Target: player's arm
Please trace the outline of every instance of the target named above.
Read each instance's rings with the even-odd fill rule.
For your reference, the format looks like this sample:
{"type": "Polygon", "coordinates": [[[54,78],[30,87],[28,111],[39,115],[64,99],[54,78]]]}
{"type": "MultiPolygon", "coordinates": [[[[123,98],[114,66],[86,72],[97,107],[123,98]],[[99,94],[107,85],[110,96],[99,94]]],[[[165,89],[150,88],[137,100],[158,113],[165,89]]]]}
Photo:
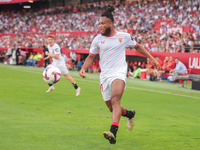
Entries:
{"type": "Polygon", "coordinates": [[[48,56],[43,59],[46,60],[50,58],[50,56],[48,56]]]}
{"type": "Polygon", "coordinates": [[[79,74],[82,78],[86,78],[85,70],[91,65],[94,59],[96,54],[97,54],[99,49],[97,41],[98,37],[99,36],[96,36],[93,41],[90,48],[90,53],[86,59],[84,64],[83,64],[82,68],[79,73],[79,74]]]}
{"type": "Polygon", "coordinates": [[[85,63],[83,65],[81,70],[80,70],[79,74],[82,78],[86,78],[85,70],[91,65],[95,57],[95,55],[89,54],[85,61],[85,63]]]}
{"type": "Polygon", "coordinates": [[[152,64],[155,64],[156,65],[158,69],[160,69],[160,65],[159,64],[155,59],[144,47],[137,43],[137,45],[135,47],[136,50],[143,55],[147,57],[151,60],[152,60],[152,64]]]}
{"type": "Polygon", "coordinates": [[[51,57],[57,59],[59,58],[59,54],[50,54],[50,53],[46,51],[45,54],[49,56],[47,57],[51,57]]]}

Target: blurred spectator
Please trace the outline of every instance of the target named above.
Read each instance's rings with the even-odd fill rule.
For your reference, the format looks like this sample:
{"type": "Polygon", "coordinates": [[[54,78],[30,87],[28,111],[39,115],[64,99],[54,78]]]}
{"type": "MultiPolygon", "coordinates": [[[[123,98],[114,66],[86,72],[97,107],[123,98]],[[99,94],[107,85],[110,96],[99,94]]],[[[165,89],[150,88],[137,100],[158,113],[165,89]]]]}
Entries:
{"type": "Polygon", "coordinates": [[[16,44],[21,41],[21,47],[42,47],[45,42],[45,36],[51,32],[59,33],[56,36],[57,41],[56,42],[63,47],[71,49],[89,49],[93,38],[95,37],[97,33],[93,32],[86,34],[59,34],[61,33],[77,31],[81,32],[84,31],[98,31],[99,21],[99,16],[108,4],[114,4],[116,8],[114,17],[116,30],[127,32],[127,29],[133,29],[132,36],[136,41],[144,46],[148,51],[171,52],[193,52],[197,45],[197,41],[200,41],[200,28],[199,24],[200,20],[200,12],[199,1],[185,1],[187,0],[179,1],[150,1],[141,3],[137,1],[127,2],[123,5],[118,1],[107,1],[100,4],[98,2],[78,5],[62,7],[62,6],[40,10],[36,12],[28,11],[27,12],[23,11],[17,13],[11,12],[6,13],[2,12],[0,15],[0,31],[2,34],[7,33],[14,33],[16,36],[7,36],[7,35],[0,37],[0,47],[5,47],[12,43],[16,44]],[[163,20],[167,20],[170,22],[156,25],[156,21],[161,21],[163,20]],[[186,26],[191,27],[190,31],[184,32],[186,31],[179,29],[186,26]],[[177,28],[177,31],[171,31],[171,27],[177,28]]]}
{"type": "Polygon", "coordinates": [[[77,71],[80,71],[84,63],[84,60],[81,60],[78,62],[77,71]]]}
{"type": "Polygon", "coordinates": [[[141,73],[140,70],[141,72],[141,67],[137,65],[134,65],[133,68],[134,71],[133,72],[129,72],[131,77],[133,78],[131,79],[134,79],[138,77],[139,79],[141,77],[141,73]]]}
{"type": "Polygon", "coordinates": [[[4,62],[3,61],[6,56],[6,52],[7,54],[6,50],[2,50],[1,52],[0,50],[0,62],[4,62]]]}
{"type": "Polygon", "coordinates": [[[33,60],[34,56],[33,53],[30,53],[30,55],[28,59],[27,60],[27,64],[28,66],[32,66],[34,59],[33,60]]]}
{"type": "Polygon", "coordinates": [[[49,60],[50,62],[49,57],[45,54],[46,50],[48,53],[48,49],[46,45],[43,46],[43,51],[42,55],[44,60],[44,68],[45,68],[50,64],[49,60]]]}
{"type": "Polygon", "coordinates": [[[62,52],[61,51],[61,56],[62,56],[66,64],[67,60],[67,56],[62,52]]]}
{"type": "Polygon", "coordinates": [[[77,56],[75,52],[74,51],[73,49],[70,53],[70,57],[72,61],[74,70],[76,70],[77,62],[77,56]]]}
{"type": "Polygon", "coordinates": [[[16,50],[16,54],[15,52],[16,56],[16,65],[19,65],[19,60],[20,54],[20,50],[19,45],[16,50]]]}
{"type": "Polygon", "coordinates": [[[37,52],[34,57],[33,66],[35,66],[39,67],[40,66],[41,58],[42,60],[42,55],[38,52],[37,52]]]}
{"type": "Polygon", "coordinates": [[[185,66],[179,59],[180,58],[175,58],[175,61],[176,67],[173,69],[171,71],[173,78],[174,82],[177,78],[178,74],[185,74],[187,72],[187,68],[185,66]]]}
{"type": "Polygon", "coordinates": [[[174,70],[175,64],[173,60],[173,57],[171,56],[169,57],[165,57],[164,63],[160,71],[158,71],[157,77],[157,81],[163,81],[161,79],[162,75],[166,73],[170,73],[173,68],[174,70]]]}

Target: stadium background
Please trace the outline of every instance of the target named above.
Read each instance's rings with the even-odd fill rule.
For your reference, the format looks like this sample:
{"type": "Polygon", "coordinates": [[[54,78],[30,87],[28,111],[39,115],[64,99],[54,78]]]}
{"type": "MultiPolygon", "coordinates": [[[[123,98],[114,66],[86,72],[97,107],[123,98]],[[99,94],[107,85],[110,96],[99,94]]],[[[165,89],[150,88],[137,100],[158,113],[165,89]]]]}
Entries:
{"type": "MultiPolygon", "coordinates": [[[[159,40],[165,34],[156,35],[150,31],[147,34],[153,37],[141,40],[141,34],[144,38],[146,33],[142,34],[144,30],[142,25],[135,29],[129,26],[119,27],[119,24],[122,24],[126,22],[122,22],[117,25],[117,29],[121,31],[130,33],[135,38],[137,42],[142,43],[145,48],[149,50],[153,56],[159,56],[163,61],[165,56],[181,57],[179,59],[187,66],[185,67],[192,69],[191,74],[200,74],[200,56],[199,52],[200,48],[200,41],[199,20],[186,20],[186,24],[180,25],[179,17],[166,20],[160,17],[152,21],[153,26],[149,29],[147,24],[147,29],[155,32],[159,31],[163,33],[163,30],[168,27],[167,32],[172,32],[167,34],[168,37],[172,36],[171,42],[171,47],[168,46],[168,50],[163,51],[159,46],[159,42],[161,41],[161,46],[166,44],[164,40],[159,40]],[[181,36],[175,35],[179,33],[187,34],[188,38],[180,46],[174,43],[180,43],[181,39],[177,40],[181,36]],[[175,28],[172,24],[176,24],[175,28]],[[161,53],[155,53],[159,51],[161,53]],[[140,31],[139,33],[135,31],[140,31]]],[[[32,1],[24,0],[0,0],[0,12],[7,12],[2,15],[3,18],[11,17],[7,14],[17,13],[26,16],[26,13],[37,13],[30,17],[44,16],[59,16],[59,14],[69,15],[69,13],[81,15],[81,12],[91,12],[93,11],[98,14],[93,19],[91,14],[89,19],[97,20],[99,12],[101,12],[107,4],[113,4],[122,9],[116,13],[124,13],[124,8],[130,4],[132,12],[129,12],[126,20],[133,21],[132,26],[136,23],[132,14],[137,14],[138,21],[142,14],[152,8],[150,4],[156,1],[151,1],[119,0],[115,1],[97,0],[36,0],[32,1]],[[138,7],[136,10],[132,9],[133,5],[138,7]],[[86,5],[88,9],[81,8],[86,5]]],[[[32,41],[32,46],[20,43],[21,51],[25,50],[29,52],[42,52],[42,47],[44,44],[45,35],[52,34],[56,35],[58,40],[62,36],[68,36],[74,39],[85,38],[84,36],[89,33],[90,37],[86,37],[86,41],[89,40],[90,43],[92,39],[98,32],[98,25],[91,29],[79,29],[75,28],[70,31],[64,32],[52,25],[48,30],[49,31],[42,32],[38,30],[37,21],[42,19],[40,18],[35,21],[36,23],[28,26],[25,32],[20,27],[14,30],[15,27],[9,28],[7,23],[4,19],[0,22],[2,27],[0,35],[1,39],[0,50],[7,49],[12,41],[19,39],[24,40],[31,39],[28,43],[32,41]],[[43,37],[43,41],[42,42],[34,40],[33,39],[43,37]],[[18,35],[26,35],[24,39],[18,35]],[[9,36],[12,38],[7,38],[9,36]]],[[[194,19],[198,19],[200,14],[199,11],[199,1],[179,1],[160,1],[156,11],[154,15],[161,12],[171,14],[171,12],[166,12],[171,9],[174,14],[178,13],[179,14],[184,13],[180,10],[185,9],[188,11],[185,17],[194,17],[194,19]],[[168,3],[167,8],[165,7],[164,3],[168,3]]],[[[77,47],[72,44],[70,46],[66,46],[69,40],[69,37],[68,40],[59,41],[63,52],[68,56],[71,49],[74,49],[77,54],[79,60],[87,56],[90,44],[84,41],[82,40],[77,47]],[[80,43],[86,43],[88,44],[84,46],[80,43]]],[[[127,61],[139,61],[143,62],[147,60],[135,51],[127,51],[127,61]]],[[[58,23],[59,17],[57,19],[56,25],[58,23]]],[[[185,22],[184,17],[181,22],[185,22]]],[[[49,24],[53,24],[52,20],[49,24]]],[[[85,25],[88,26],[91,28],[91,25],[85,25]]]]}
{"type": "MultiPolygon", "coordinates": [[[[22,66],[6,65],[0,63],[0,150],[57,150],[100,150],[104,149],[119,150],[178,150],[200,150],[200,144],[199,139],[200,132],[199,128],[200,120],[200,114],[199,110],[200,102],[200,98],[199,91],[191,90],[191,85],[186,85],[186,88],[182,88],[177,84],[171,84],[164,82],[151,82],[143,80],[139,80],[127,79],[127,87],[122,99],[122,105],[128,109],[135,109],[137,113],[135,120],[135,125],[133,130],[129,132],[126,126],[127,120],[121,117],[119,131],[117,137],[117,145],[111,145],[103,138],[102,132],[108,130],[111,122],[111,114],[103,102],[99,87],[99,75],[88,74],[86,79],[81,78],[76,71],[70,71],[70,73],[75,79],[82,89],[81,94],[77,99],[71,84],[62,78],[55,86],[56,90],[46,95],[45,91],[48,87],[42,78],[42,74],[43,68],[22,66]]],[[[199,54],[191,52],[189,53],[150,52],[151,54],[160,56],[162,60],[166,55],[170,56],[179,57],[184,61],[188,68],[190,66],[199,74],[198,62],[200,58],[199,54]]],[[[46,1],[35,1],[32,3],[9,4],[5,5],[0,4],[1,11],[11,11],[13,10],[23,12],[23,5],[29,5],[37,11],[41,8],[54,7],[58,1],[54,0],[50,2],[46,1]]],[[[133,61],[142,56],[133,50],[127,50],[127,58],[133,61]]],[[[21,47],[22,51],[26,50],[42,52],[42,48],[26,47],[21,47]]],[[[87,55],[88,49],[74,49],[78,54],[87,55]]],[[[77,0],[65,1],[60,1],[60,4],[70,5],[68,3],[73,4],[77,0]]],[[[66,55],[72,51],[65,48],[66,55]]],[[[8,48],[1,45],[0,50],[8,48]]],[[[0,35],[4,33],[1,29],[0,35]]],[[[2,36],[7,38],[10,36],[2,36]]]]}

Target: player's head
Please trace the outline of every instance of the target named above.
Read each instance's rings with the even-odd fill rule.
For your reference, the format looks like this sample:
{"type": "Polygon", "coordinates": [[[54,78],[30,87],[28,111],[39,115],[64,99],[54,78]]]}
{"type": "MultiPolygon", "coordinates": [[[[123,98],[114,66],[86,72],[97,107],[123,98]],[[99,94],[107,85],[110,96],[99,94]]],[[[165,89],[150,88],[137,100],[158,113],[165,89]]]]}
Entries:
{"type": "Polygon", "coordinates": [[[54,46],[53,45],[55,41],[55,39],[54,35],[48,35],[47,37],[47,41],[50,46],[54,46]]]}
{"type": "Polygon", "coordinates": [[[113,11],[114,13],[115,7],[113,6],[108,5],[105,11],[101,14],[100,21],[99,20],[100,25],[99,27],[101,31],[101,34],[104,36],[109,36],[112,29],[114,29],[113,23],[114,25],[114,19],[112,13],[113,11]]]}

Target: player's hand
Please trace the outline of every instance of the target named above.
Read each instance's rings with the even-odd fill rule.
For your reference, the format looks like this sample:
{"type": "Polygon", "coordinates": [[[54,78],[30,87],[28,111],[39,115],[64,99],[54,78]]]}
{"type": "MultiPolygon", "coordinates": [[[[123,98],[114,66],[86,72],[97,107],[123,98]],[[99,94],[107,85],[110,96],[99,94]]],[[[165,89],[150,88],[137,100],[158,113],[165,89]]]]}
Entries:
{"type": "Polygon", "coordinates": [[[81,69],[79,73],[79,74],[82,78],[86,78],[85,69],[81,69]]]}
{"type": "Polygon", "coordinates": [[[154,59],[153,61],[152,59],[152,63],[156,65],[155,66],[157,67],[157,70],[160,70],[161,67],[159,63],[154,59]]]}

